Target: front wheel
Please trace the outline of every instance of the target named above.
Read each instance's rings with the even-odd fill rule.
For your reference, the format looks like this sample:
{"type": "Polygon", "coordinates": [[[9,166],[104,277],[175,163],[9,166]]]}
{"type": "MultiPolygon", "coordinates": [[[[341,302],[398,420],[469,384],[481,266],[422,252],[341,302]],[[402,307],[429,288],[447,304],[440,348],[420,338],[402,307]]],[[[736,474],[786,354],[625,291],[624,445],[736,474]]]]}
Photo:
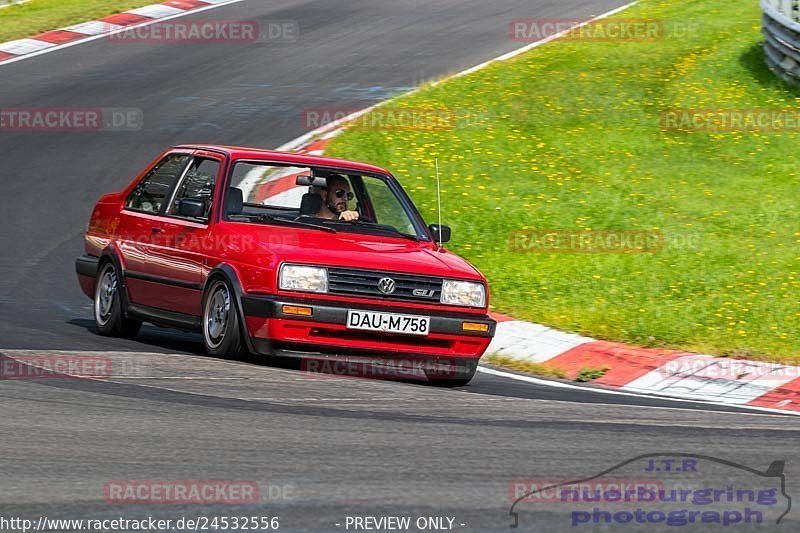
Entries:
{"type": "Polygon", "coordinates": [[[204,296],[202,323],[203,341],[206,351],[211,355],[227,359],[237,359],[246,357],[248,353],[243,341],[241,325],[234,299],[235,297],[227,282],[221,279],[213,281],[204,296]]]}
{"type": "Polygon", "coordinates": [[[99,334],[106,336],[111,336],[127,338],[135,338],[143,322],[125,318],[122,310],[121,291],[119,276],[112,262],[107,262],[102,265],[95,287],[94,304],[94,314],[95,324],[99,334]]]}

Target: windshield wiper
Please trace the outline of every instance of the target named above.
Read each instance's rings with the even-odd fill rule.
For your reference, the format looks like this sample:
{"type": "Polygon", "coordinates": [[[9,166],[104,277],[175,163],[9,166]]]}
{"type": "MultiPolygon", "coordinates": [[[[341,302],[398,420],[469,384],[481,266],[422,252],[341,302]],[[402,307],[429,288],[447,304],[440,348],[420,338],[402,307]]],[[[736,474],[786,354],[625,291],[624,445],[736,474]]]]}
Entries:
{"type": "Polygon", "coordinates": [[[416,242],[419,242],[420,239],[415,235],[397,231],[398,235],[416,242]]]}
{"type": "Polygon", "coordinates": [[[277,217],[263,213],[261,214],[256,214],[248,215],[251,220],[262,222],[268,222],[280,224],[293,225],[326,231],[332,233],[338,233],[335,228],[292,219],[277,217]]]}

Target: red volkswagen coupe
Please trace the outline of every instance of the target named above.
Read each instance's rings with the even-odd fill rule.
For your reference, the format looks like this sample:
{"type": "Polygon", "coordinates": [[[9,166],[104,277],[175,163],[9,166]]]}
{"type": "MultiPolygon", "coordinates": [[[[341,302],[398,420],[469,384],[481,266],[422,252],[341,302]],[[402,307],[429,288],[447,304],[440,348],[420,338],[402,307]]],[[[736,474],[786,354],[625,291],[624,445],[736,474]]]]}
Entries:
{"type": "Polygon", "coordinates": [[[425,362],[421,367],[432,381],[447,386],[465,385],[472,377],[494,333],[495,323],[488,315],[488,290],[485,278],[470,263],[439,246],[451,237],[448,226],[427,225],[392,174],[376,166],[336,159],[245,148],[194,145],[174,147],[160,156],[123,191],[101,197],[93,211],[85,237],[85,253],[75,263],[81,288],[94,302],[94,318],[100,335],[134,337],[144,320],[158,325],[200,331],[208,353],[223,357],[241,357],[247,354],[341,358],[409,359],[425,362]]]}

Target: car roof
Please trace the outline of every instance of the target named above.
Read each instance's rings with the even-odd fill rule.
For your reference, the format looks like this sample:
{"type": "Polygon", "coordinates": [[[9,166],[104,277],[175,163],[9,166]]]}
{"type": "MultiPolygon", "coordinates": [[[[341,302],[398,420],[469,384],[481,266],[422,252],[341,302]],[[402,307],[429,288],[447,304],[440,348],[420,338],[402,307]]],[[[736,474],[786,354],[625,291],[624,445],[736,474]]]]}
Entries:
{"type": "Polygon", "coordinates": [[[227,155],[233,160],[247,159],[279,162],[312,167],[331,167],[369,173],[373,173],[391,176],[391,173],[384,169],[370,164],[335,158],[272,150],[253,148],[218,145],[178,145],[172,149],[188,149],[221,152],[227,155]]]}

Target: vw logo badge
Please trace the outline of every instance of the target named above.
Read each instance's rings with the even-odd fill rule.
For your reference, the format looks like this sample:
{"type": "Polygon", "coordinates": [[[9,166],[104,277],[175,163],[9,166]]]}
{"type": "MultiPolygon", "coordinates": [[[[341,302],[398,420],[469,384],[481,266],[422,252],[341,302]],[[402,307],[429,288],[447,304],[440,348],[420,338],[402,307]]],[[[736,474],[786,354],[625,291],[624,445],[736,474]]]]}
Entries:
{"type": "Polygon", "coordinates": [[[380,292],[386,295],[392,294],[395,290],[396,286],[395,281],[391,278],[385,277],[380,279],[378,283],[378,288],[380,292]]]}

